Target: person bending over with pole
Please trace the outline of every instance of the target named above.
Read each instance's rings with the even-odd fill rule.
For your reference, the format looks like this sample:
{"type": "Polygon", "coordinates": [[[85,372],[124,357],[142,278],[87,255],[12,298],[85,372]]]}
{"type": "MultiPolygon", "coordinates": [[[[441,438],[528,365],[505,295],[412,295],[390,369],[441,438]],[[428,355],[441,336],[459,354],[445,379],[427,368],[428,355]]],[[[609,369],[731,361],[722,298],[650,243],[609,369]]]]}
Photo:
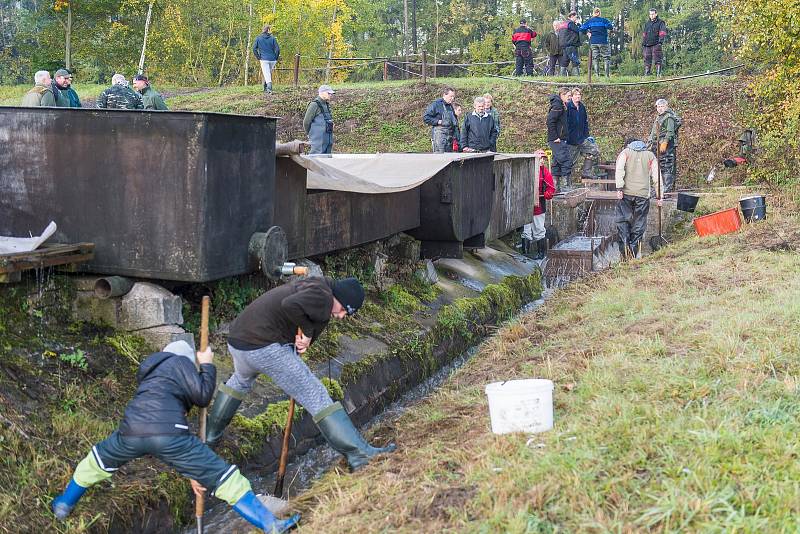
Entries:
{"type": "Polygon", "coordinates": [[[335,281],[329,278],[309,277],[284,284],[267,292],[248,305],[231,325],[228,340],[228,349],[233,358],[234,372],[227,382],[219,385],[216,398],[208,416],[207,440],[210,444],[218,441],[259,374],[266,374],[285,392],[308,411],[321,432],[333,449],[345,456],[351,470],[355,470],[367,464],[370,458],[380,453],[394,451],[394,444],[380,449],[369,445],[350,420],[342,405],[332,400],[326,388],[299,356],[317,339],[332,318],[341,319],[356,312],[364,302],[364,289],[355,277],[335,281]]]}
{"type": "Polygon", "coordinates": [[[615,219],[619,240],[620,253],[623,259],[640,257],[641,241],[646,228],[652,193],[651,182],[656,186],[659,193],[657,201],[658,207],[662,206],[661,192],[665,190],[660,182],[660,175],[656,156],[648,150],[646,144],[639,140],[630,140],[617,158],[615,178],[618,202],[616,208],[615,219]]]}
{"type": "Polygon", "coordinates": [[[194,492],[200,494],[209,489],[214,496],[227,502],[244,518],[252,524],[268,533],[282,533],[294,527],[299,520],[299,514],[279,521],[261,502],[252,491],[250,483],[235,466],[227,463],[189,431],[186,415],[193,405],[203,407],[209,404],[213,395],[216,373],[211,349],[196,353],[185,341],[169,343],[161,352],[153,353],[141,363],[136,376],[138,387],[133,399],[128,403],[120,427],[105,440],[96,444],[78,465],[67,487],[52,503],[52,509],[57,518],[62,520],[66,518],[89,487],[112,476],[118,469],[130,461],[149,454],[172,466],[182,475],[191,479],[194,492]],[[195,364],[195,357],[200,365],[199,371],[195,364]]]}

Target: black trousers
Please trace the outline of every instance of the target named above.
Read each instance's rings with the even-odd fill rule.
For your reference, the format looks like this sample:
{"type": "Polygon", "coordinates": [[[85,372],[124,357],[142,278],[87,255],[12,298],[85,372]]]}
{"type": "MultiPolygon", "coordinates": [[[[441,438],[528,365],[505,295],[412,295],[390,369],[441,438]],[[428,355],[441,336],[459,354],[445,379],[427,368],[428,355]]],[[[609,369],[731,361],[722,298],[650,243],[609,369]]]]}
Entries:
{"type": "Polygon", "coordinates": [[[533,57],[532,52],[529,48],[528,50],[523,49],[515,51],[515,70],[514,75],[519,76],[523,75],[523,67],[526,75],[533,75],[533,57]]]}
{"type": "Polygon", "coordinates": [[[226,462],[195,436],[190,434],[149,436],[143,437],[123,436],[116,430],[106,439],[95,446],[93,451],[100,467],[107,471],[113,471],[132,460],[147,455],[152,455],[175,469],[181,475],[197,481],[212,493],[228,476],[236,471],[236,467],[226,462]]]}
{"type": "Polygon", "coordinates": [[[636,196],[624,195],[623,199],[617,202],[615,214],[615,221],[619,238],[624,244],[629,244],[631,248],[635,250],[642,238],[647,226],[647,219],[650,207],[650,199],[636,196]]]}
{"type": "Polygon", "coordinates": [[[653,63],[657,66],[661,66],[663,61],[663,52],[661,44],[657,44],[652,46],[643,46],[643,57],[645,66],[649,69],[653,63]]]}
{"type": "Polygon", "coordinates": [[[671,141],[667,149],[667,150],[659,155],[659,162],[664,189],[664,192],[670,192],[674,190],[677,175],[676,158],[676,148],[671,141]]]}

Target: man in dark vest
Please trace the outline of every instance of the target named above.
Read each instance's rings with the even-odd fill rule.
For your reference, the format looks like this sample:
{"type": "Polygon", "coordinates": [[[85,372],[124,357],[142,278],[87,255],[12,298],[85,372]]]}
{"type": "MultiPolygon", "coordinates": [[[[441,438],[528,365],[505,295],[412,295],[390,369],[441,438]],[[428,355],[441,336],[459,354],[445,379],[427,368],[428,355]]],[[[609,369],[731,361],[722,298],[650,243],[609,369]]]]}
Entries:
{"type": "Polygon", "coordinates": [[[562,52],[560,72],[562,76],[570,75],[569,68],[571,64],[574,68],[572,74],[577,76],[580,75],[580,60],[578,50],[581,43],[580,32],[580,28],[577,22],[578,20],[577,13],[573,11],[569,13],[567,24],[558,31],[559,42],[562,52]]]}
{"type": "Polygon", "coordinates": [[[515,29],[512,35],[512,42],[515,47],[515,70],[514,75],[519,76],[523,75],[523,66],[526,75],[533,76],[533,63],[531,43],[533,38],[537,36],[536,32],[530,29],[525,19],[521,19],[519,28],[515,29]]]}
{"type": "Polygon", "coordinates": [[[248,305],[231,325],[228,337],[228,349],[233,359],[234,373],[225,384],[219,384],[216,398],[208,416],[208,443],[214,443],[219,439],[259,375],[266,374],[279,387],[308,411],[322,434],[334,450],[345,456],[351,470],[356,470],[367,464],[374,455],[395,450],[394,444],[381,448],[371,447],[353,425],[342,405],[332,400],[326,388],[299,356],[319,337],[332,318],[341,319],[356,313],[363,303],[365,295],[363,287],[355,278],[336,280],[320,277],[309,277],[284,284],[265,293],[248,305]]]}
{"type": "Polygon", "coordinates": [[[318,90],[318,97],[311,101],[308,106],[304,117],[303,126],[311,144],[310,154],[331,154],[334,141],[333,131],[334,129],[334,123],[330,107],[330,101],[332,96],[335,92],[330,85],[321,85],[318,90]]]}
{"type": "Polygon", "coordinates": [[[643,33],[643,55],[645,67],[645,75],[650,75],[652,71],[652,64],[655,63],[657,75],[661,76],[663,57],[663,52],[662,47],[667,34],[667,28],[666,23],[659,18],[656,8],[649,9],[649,19],[645,25],[643,33]]]}

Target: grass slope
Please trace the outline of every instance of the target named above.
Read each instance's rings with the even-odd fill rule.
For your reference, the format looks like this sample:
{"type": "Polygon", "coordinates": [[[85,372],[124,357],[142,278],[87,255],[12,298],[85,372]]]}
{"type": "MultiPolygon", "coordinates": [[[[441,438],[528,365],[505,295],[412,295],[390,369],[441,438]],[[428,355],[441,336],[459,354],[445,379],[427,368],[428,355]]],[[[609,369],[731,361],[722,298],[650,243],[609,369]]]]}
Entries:
{"type": "Polygon", "coordinates": [[[644,260],[625,264],[560,291],[543,307],[501,330],[440,390],[379,432],[394,434],[400,450],[354,475],[330,473],[297,504],[304,515],[302,532],[744,532],[797,532],[800,527],[800,470],[798,464],[800,333],[797,327],[800,314],[800,234],[795,217],[773,215],[771,223],[755,225],[731,236],[682,240],[644,260]],[[492,435],[483,387],[491,381],[540,376],[555,381],[556,426],[552,431],[537,435],[492,435]]]}
{"type": "MultiPolygon", "coordinates": [[[[547,144],[545,118],[554,87],[528,84],[519,81],[485,77],[438,79],[425,86],[415,80],[343,84],[337,85],[332,109],[336,127],[335,152],[430,152],[430,132],[421,120],[426,106],[440,95],[445,84],[457,88],[457,100],[469,111],[473,97],[490,91],[501,114],[502,129],[498,144],[499,151],[530,152],[547,144]]],[[[598,141],[604,160],[614,160],[626,137],[648,137],[655,116],[654,103],[657,98],[667,98],[683,119],[678,156],[679,183],[685,186],[701,184],[713,165],[738,152],[737,138],[740,133],[739,110],[749,105],[744,92],[746,79],[730,77],[709,77],[676,82],[635,87],[584,87],[584,102],[589,110],[591,133],[598,141]]],[[[258,85],[215,88],[193,88],[155,87],[163,92],[171,109],[261,115],[278,117],[278,136],[280,140],[305,139],[302,123],[307,103],[316,96],[314,87],[278,86],[271,96],[265,97],[258,85]]],[[[0,87],[0,105],[16,105],[28,87],[0,87]]],[[[90,107],[103,86],[78,85],[77,90],[90,107]]],[[[743,180],[745,169],[717,173],[718,179],[737,182],[743,180]]]]}

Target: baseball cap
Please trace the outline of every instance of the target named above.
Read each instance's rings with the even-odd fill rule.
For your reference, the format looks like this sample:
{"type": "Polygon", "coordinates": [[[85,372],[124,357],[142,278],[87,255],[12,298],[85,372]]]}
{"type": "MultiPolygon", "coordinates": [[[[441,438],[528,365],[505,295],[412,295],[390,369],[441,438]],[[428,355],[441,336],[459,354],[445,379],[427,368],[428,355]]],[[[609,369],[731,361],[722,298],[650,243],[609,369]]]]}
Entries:
{"type": "Polygon", "coordinates": [[[133,81],[140,81],[149,82],[148,77],[142,74],[138,74],[133,77],[133,81]]]}
{"type": "Polygon", "coordinates": [[[55,72],[54,77],[62,76],[67,77],[72,77],[72,74],[66,69],[59,69],[55,72]]]}
{"type": "Polygon", "coordinates": [[[318,93],[322,93],[324,92],[328,93],[335,94],[335,92],[331,86],[326,84],[319,86],[318,93]]]}

